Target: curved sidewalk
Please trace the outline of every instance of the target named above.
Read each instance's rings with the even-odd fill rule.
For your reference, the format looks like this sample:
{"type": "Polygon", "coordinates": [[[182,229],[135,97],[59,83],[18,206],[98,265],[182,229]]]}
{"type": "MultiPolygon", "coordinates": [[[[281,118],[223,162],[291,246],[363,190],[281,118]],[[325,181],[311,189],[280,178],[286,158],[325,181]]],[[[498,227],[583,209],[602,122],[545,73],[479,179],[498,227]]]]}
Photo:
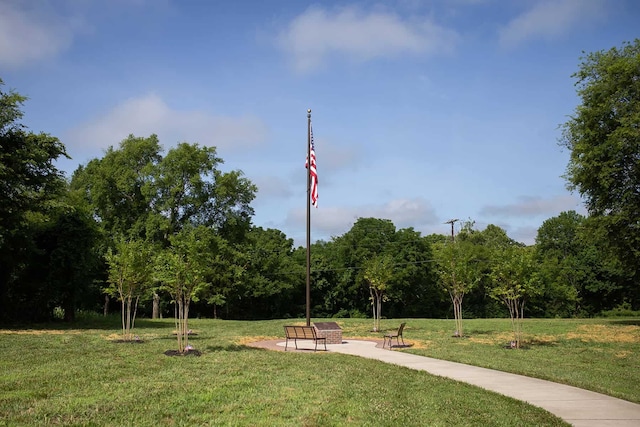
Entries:
{"type": "MultiPolygon", "coordinates": [[[[372,341],[346,340],[341,344],[327,344],[328,351],[364,357],[428,372],[432,374],[468,383],[541,407],[577,427],[636,427],[640,426],[640,405],[605,395],[557,383],[489,369],[452,362],[376,347],[377,343],[372,341]]],[[[305,343],[299,341],[298,346],[305,349],[305,343]]],[[[285,346],[284,342],[278,344],[278,346],[285,346]]]]}

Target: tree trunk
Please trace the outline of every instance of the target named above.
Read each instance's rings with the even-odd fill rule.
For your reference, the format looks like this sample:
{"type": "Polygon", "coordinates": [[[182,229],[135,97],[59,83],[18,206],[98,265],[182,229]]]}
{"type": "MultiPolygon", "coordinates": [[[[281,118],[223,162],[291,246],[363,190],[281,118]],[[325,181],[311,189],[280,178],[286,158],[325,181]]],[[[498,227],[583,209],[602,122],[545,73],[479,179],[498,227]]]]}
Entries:
{"type": "Polygon", "coordinates": [[[109,310],[109,303],[110,299],[108,295],[105,294],[105,299],[103,307],[103,316],[107,317],[109,310]]]}
{"type": "Polygon", "coordinates": [[[156,319],[160,318],[160,299],[159,295],[155,292],[153,294],[152,319],[156,319]]]}
{"type": "Polygon", "coordinates": [[[73,303],[67,303],[65,307],[64,308],[64,321],[67,322],[71,322],[75,321],[75,308],[73,303]]]}
{"type": "Polygon", "coordinates": [[[131,322],[132,316],[131,309],[132,303],[132,299],[129,295],[129,297],[127,297],[126,308],[126,335],[125,339],[127,340],[131,340],[131,322]]]}
{"type": "Polygon", "coordinates": [[[131,329],[131,330],[134,329],[135,325],[135,321],[137,313],[137,310],[139,299],[141,297],[137,296],[135,302],[135,306],[132,314],[131,329]]]}
{"type": "Polygon", "coordinates": [[[3,268],[0,268],[0,321],[5,320],[9,320],[12,316],[11,302],[9,299],[9,291],[12,268],[8,267],[11,265],[15,265],[11,262],[11,257],[3,255],[10,253],[10,248],[1,248],[0,246],[0,264],[3,268]],[[8,249],[9,253],[4,251],[8,249]]]}
{"type": "Polygon", "coordinates": [[[377,332],[376,323],[376,300],[372,286],[368,289],[370,290],[370,294],[372,307],[373,327],[373,332],[377,332]]]}
{"type": "Polygon", "coordinates": [[[452,291],[450,291],[450,297],[452,301],[453,307],[455,327],[454,337],[459,337],[463,336],[462,313],[462,303],[463,297],[452,291]]]}
{"type": "Polygon", "coordinates": [[[183,334],[184,332],[184,346],[185,348],[189,345],[188,342],[189,331],[188,326],[188,319],[189,313],[190,299],[186,299],[185,303],[184,304],[184,310],[183,314],[184,318],[183,320],[184,324],[183,334]]]}
{"type": "Polygon", "coordinates": [[[382,295],[378,295],[378,300],[377,319],[377,331],[380,331],[381,311],[382,307],[382,295]]]}
{"type": "Polygon", "coordinates": [[[126,311],[126,306],[124,297],[122,297],[121,310],[122,330],[123,336],[123,340],[127,339],[126,338],[126,311]]]}
{"type": "Polygon", "coordinates": [[[176,334],[178,342],[178,351],[182,353],[184,349],[182,340],[183,334],[182,336],[183,324],[182,326],[183,307],[182,296],[176,298],[176,334]]]}

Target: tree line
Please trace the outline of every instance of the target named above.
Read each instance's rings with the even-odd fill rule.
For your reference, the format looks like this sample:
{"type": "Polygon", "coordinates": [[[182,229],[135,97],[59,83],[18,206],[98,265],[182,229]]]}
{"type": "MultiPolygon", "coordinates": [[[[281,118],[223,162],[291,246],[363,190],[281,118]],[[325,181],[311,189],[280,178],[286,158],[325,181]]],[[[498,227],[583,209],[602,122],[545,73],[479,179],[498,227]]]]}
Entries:
{"type": "MultiPolygon", "coordinates": [[[[29,131],[21,122],[24,97],[12,90],[5,91],[0,79],[0,317],[2,321],[44,321],[59,317],[72,321],[79,310],[122,313],[124,337],[128,336],[137,316],[175,316],[178,331],[188,332],[188,318],[195,316],[246,319],[305,317],[306,248],[296,246],[281,230],[253,226],[251,205],[258,188],[238,170],[221,171],[222,160],[214,148],[185,142],[164,151],[156,135],[144,137],[131,135],[67,177],[55,167],[56,159],[67,156],[63,143],[51,135],[29,131]]],[[[638,279],[640,219],[640,40],[617,48],[585,55],[575,76],[581,103],[563,128],[560,144],[572,152],[566,175],[568,186],[582,195],[589,213],[586,217],[570,210],[543,222],[533,246],[523,246],[494,224],[479,231],[470,218],[456,236],[436,234],[424,236],[412,228],[397,228],[390,219],[360,217],[346,233],[311,245],[311,315],[320,317],[408,317],[455,318],[456,334],[463,335],[462,317],[510,316],[515,322],[524,316],[593,316],[608,310],[640,310],[638,279]]]]}

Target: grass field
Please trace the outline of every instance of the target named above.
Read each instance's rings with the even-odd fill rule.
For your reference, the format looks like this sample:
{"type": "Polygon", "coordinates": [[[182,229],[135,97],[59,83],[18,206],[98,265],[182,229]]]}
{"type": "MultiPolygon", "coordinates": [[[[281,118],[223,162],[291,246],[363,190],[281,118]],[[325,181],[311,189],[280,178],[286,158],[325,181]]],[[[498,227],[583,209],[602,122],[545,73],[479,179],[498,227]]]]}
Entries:
{"type": "MultiPolygon", "coordinates": [[[[163,351],[177,348],[171,320],[140,320],[134,332],[142,339],[143,343],[118,343],[119,317],[85,319],[73,325],[57,324],[26,328],[0,329],[0,425],[136,425],[336,426],[340,425],[403,426],[558,426],[566,424],[541,409],[468,385],[376,361],[333,353],[286,353],[257,349],[244,345],[251,340],[282,338],[284,324],[304,324],[304,319],[249,322],[193,319],[190,326],[197,333],[190,342],[203,356],[167,357],[163,351]]],[[[510,340],[508,319],[464,321],[468,338],[451,338],[453,321],[408,319],[404,337],[414,345],[406,351],[561,381],[639,402],[640,320],[530,320],[525,323],[526,350],[505,350],[502,345],[510,340]]],[[[372,321],[363,319],[337,319],[345,338],[380,338],[382,334],[370,332],[372,321]]],[[[383,320],[383,328],[395,329],[403,319],[383,320]]]]}

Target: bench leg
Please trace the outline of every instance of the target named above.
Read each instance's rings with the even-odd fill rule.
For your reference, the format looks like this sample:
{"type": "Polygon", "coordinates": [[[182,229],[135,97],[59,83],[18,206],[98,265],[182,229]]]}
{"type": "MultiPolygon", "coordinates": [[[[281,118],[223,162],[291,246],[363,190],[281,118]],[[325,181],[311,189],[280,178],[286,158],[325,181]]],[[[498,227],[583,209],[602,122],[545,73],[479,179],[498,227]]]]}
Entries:
{"type": "Polygon", "coordinates": [[[285,347],[285,352],[287,350],[288,342],[288,338],[286,338],[285,347]]]}

